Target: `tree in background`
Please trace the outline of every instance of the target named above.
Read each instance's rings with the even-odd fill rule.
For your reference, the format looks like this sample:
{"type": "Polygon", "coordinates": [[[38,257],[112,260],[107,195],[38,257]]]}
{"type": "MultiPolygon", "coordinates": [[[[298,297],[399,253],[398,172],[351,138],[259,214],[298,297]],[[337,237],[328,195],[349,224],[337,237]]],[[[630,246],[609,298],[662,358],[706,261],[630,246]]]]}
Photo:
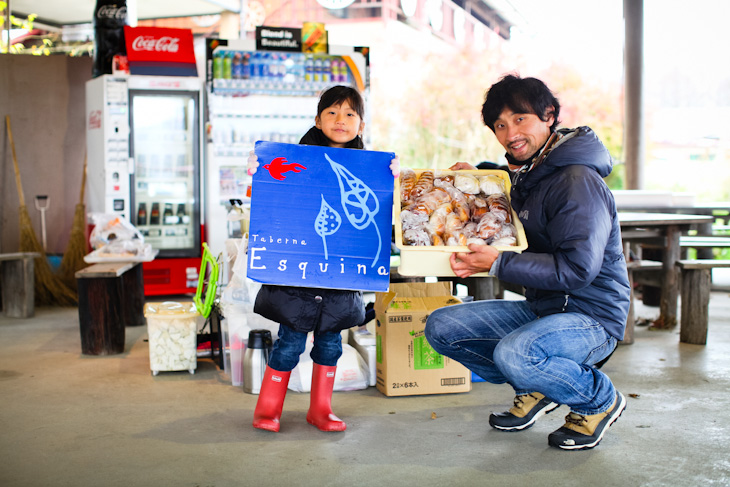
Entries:
{"type": "Polygon", "coordinates": [[[370,103],[376,115],[371,123],[375,150],[396,151],[405,167],[446,169],[459,160],[475,164],[486,161],[504,164],[504,150],[481,120],[481,109],[487,88],[507,73],[538,77],[547,83],[560,99],[562,127],[587,125],[594,129],[618,164],[607,180],[610,187],[617,189],[623,187],[623,98],[619,87],[606,87],[585,81],[575,69],[554,65],[541,73],[531,73],[521,70],[523,63],[519,57],[498,49],[477,52],[468,48],[459,52],[427,53],[414,52],[404,46],[397,46],[387,54],[388,66],[374,66],[371,75],[372,95],[370,103]]]}

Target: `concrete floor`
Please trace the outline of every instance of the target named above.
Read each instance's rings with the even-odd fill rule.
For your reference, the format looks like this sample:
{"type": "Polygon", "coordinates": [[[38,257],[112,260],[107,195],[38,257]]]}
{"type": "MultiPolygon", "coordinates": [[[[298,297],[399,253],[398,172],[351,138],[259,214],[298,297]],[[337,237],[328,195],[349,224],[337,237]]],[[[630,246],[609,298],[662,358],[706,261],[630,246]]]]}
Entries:
{"type": "MultiPolygon", "coordinates": [[[[0,316],[0,486],[342,486],[346,485],[471,486],[543,485],[554,486],[667,486],[730,485],[730,465],[727,443],[730,431],[730,300],[728,292],[714,292],[712,296],[708,346],[679,344],[678,331],[653,331],[638,327],[635,344],[621,346],[604,368],[627,398],[627,410],[594,451],[564,452],[547,446],[547,434],[562,425],[566,406],[539,421],[532,429],[517,434],[494,431],[488,425],[488,413],[510,407],[513,393],[508,386],[477,383],[465,394],[387,398],[375,389],[334,393],[334,410],[349,424],[346,433],[322,433],[306,423],[309,394],[289,392],[279,434],[252,429],[251,422],[256,398],[227,383],[228,378],[208,359],[200,360],[195,375],[182,372],[150,373],[146,327],[127,328],[125,354],[103,357],[81,355],[77,309],[38,308],[34,319],[22,320],[0,316]]],[[[638,305],[637,317],[655,318],[659,309],[638,305]]]]}

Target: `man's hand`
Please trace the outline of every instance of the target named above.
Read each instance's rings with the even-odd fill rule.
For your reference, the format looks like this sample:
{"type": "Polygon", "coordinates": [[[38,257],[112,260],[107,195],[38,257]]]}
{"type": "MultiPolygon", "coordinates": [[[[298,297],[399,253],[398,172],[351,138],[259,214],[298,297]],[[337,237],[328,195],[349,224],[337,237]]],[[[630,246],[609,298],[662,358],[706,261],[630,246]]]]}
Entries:
{"type": "Polygon", "coordinates": [[[257,171],[258,166],[259,168],[259,163],[258,158],[253,150],[251,150],[247,161],[247,172],[249,176],[253,176],[257,171]]]}
{"type": "Polygon", "coordinates": [[[455,275],[461,278],[465,278],[480,272],[488,272],[500,253],[494,247],[487,245],[470,244],[469,247],[470,252],[460,252],[452,253],[450,257],[450,265],[455,275]]]}
{"type": "Polygon", "coordinates": [[[453,171],[460,170],[474,170],[478,169],[474,166],[468,163],[464,162],[457,162],[457,163],[453,165],[448,169],[453,171]]]}

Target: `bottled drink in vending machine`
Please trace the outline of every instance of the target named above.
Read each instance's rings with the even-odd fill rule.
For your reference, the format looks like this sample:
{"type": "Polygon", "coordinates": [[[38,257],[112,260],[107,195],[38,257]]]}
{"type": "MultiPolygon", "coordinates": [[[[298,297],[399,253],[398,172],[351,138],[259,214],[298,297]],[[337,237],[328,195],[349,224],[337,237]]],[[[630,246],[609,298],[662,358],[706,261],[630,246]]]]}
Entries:
{"type": "Polygon", "coordinates": [[[189,223],[189,218],[186,213],[185,204],[178,204],[177,212],[178,224],[185,224],[189,223]]]}
{"type": "Polygon", "coordinates": [[[139,206],[137,216],[137,225],[141,226],[146,225],[147,225],[147,218],[146,203],[143,202],[139,204],[139,206]]]}
{"type": "Polygon", "coordinates": [[[322,81],[328,83],[332,80],[331,73],[332,75],[331,64],[331,60],[327,57],[322,58],[322,81]]]}
{"type": "Polygon", "coordinates": [[[269,56],[269,78],[272,80],[277,80],[279,77],[279,56],[275,53],[271,53],[269,56]]]}
{"type": "Polygon", "coordinates": [[[152,225],[159,225],[160,221],[160,218],[159,203],[153,203],[152,205],[149,224],[152,225]]]}
{"type": "Polygon", "coordinates": [[[223,76],[223,53],[218,52],[214,54],[213,61],[213,79],[221,79],[223,76]]]}
{"type": "Polygon", "coordinates": [[[235,52],[233,56],[231,70],[231,79],[243,79],[243,73],[242,54],[239,52],[235,52]]]}
{"type": "Polygon", "coordinates": [[[224,54],[223,63],[223,79],[232,79],[232,52],[228,52],[224,54]]]}
{"type": "Polygon", "coordinates": [[[320,56],[317,56],[314,61],[314,82],[318,82],[322,81],[322,69],[323,65],[322,60],[320,56]]]}
{"type": "Polygon", "coordinates": [[[251,76],[251,72],[250,53],[245,52],[247,53],[243,53],[242,66],[242,75],[243,79],[249,79],[251,76]]]}
{"type": "Polygon", "coordinates": [[[166,203],[164,208],[163,219],[163,224],[166,224],[165,225],[174,223],[174,218],[172,207],[172,203],[166,203]]]}
{"type": "Polygon", "coordinates": [[[344,83],[349,83],[349,77],[348,68],[346,62],[342,59],[340,59],[339,64],[339,82],[344,83]]]}
{"type": "Polygon", "coordinates": [[[270,57],[268,53],[262,53],[260,57],[261,61],[260,66],[260,76],[263,81],[268,81],[270,74],[270,70],[269,72],[271,62],[270,57]]]}
{"type": "Polygon", "coordinates": [[[336,57],[332,57],[330,61],[330,65],[331,79],[332,82],[338,82],[340,81],[339,74],[340,73],[339,68],[339,61],[336,57]]]}
{"type": "Polygon", "coordinates": [[[312,56],[308,55],[305,60],[304,64],[305,70],[305,81],[310,83],[314,81],[314,61],[312,56]]]}

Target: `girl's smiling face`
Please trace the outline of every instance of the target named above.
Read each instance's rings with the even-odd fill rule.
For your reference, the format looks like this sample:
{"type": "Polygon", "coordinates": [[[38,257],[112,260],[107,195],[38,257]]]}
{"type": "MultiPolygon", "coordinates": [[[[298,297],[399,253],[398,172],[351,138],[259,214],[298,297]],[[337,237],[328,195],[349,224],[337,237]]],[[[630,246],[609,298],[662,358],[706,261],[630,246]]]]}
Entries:
{"type": "Polygon", "coordinates": [[[315,126],[320,129],[331,142],[329,147],[343,148],[349,142],[353,140],[356,136],[361,135],[364,127],[364,122],[355,110],[351,107],[349,102],[346,100],[340,104],[336,104],[329,107],[322,111],[315,119],[315,126]]]}

